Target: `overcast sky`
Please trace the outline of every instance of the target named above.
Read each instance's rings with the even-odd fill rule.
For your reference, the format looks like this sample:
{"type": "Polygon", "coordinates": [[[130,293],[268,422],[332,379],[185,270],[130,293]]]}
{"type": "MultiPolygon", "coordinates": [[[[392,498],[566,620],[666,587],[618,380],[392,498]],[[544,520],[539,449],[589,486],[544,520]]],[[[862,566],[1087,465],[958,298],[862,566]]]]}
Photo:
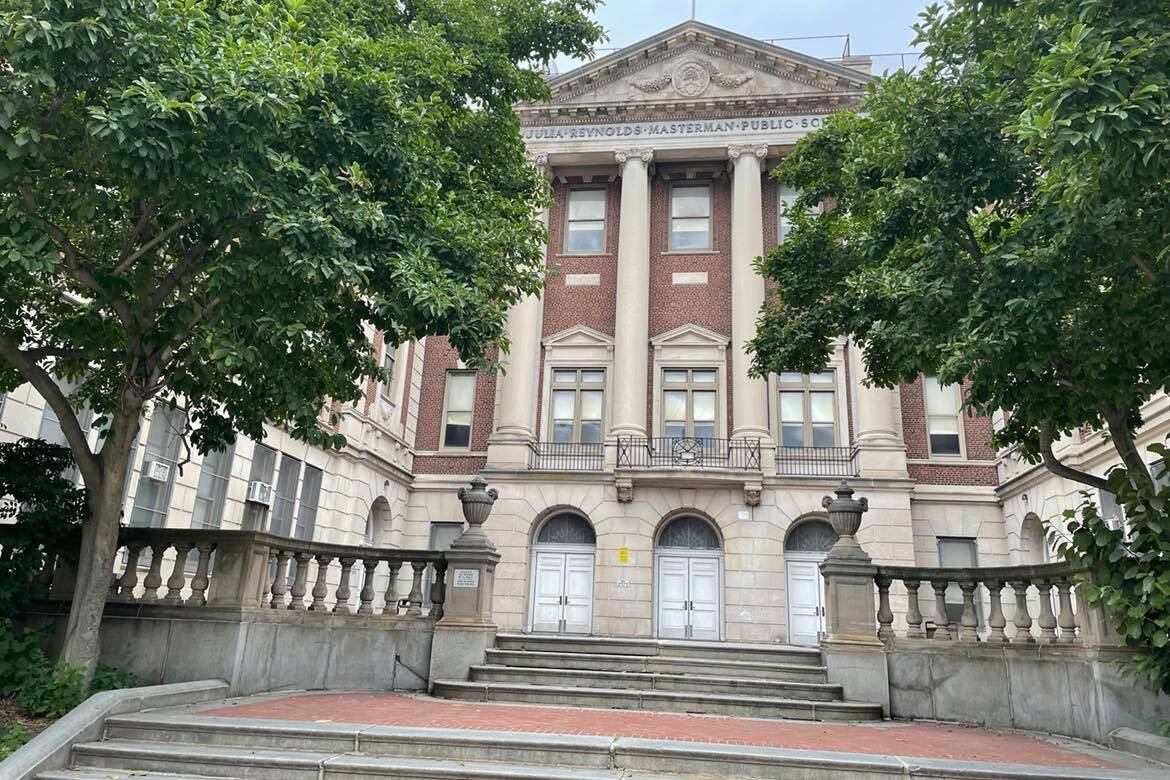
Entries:
{"type": "MultiPolygon", "coordinates": [[[[851,49],[854,54],[881,54],[907,52],[914,34],[911,28],[919,13],[931,0],[696,0],[696,18],[700,21],[758,39],[810,36],[841,36],[832,39],[784,41],[777,44],[815,56],[838,57],[842,54],[845,33],[851,35],[851,49]]],[[[609,39],[602,47],[621,47],[629,45],[690,18],[692,0],[609,0],[598,12],[597,17],[608,33],[609,39]]],[[[875,59],[875,71],[887,67],[896,59],[875,59]]],[[[558,64],[562,74],[577,64],[565,59],[558,64]]]]}

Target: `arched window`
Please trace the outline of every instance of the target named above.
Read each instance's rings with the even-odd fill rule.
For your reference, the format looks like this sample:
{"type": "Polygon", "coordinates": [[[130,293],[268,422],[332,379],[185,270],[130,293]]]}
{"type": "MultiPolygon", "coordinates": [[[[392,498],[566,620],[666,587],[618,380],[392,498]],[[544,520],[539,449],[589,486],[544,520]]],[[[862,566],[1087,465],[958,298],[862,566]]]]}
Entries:
{"type": "Polygon", "coordinates": [[[596,545],[596,537],[592,526],[580,516],[572,513],[560,513],[548,519],[542,526],[537,535],[536,542],[540,544],[559,544],[596,545]]]}
{"type": "Polygon", "coordinates": [[[699,517],[691,515],[684,515],[670,521],[660,534],[658,541],[658,548],[680,548],[710,550],[717,550],[721,548],[720,539],[714,528],[707,522],[699,517]]]}
{"type": "Polygon", "coordinates": [[[785,552],[822,553],[827,553],[839,539],[838,535],[829,523],[821,520],[811,520],[800,523],[793,528],[785,540],[785,552]]]}

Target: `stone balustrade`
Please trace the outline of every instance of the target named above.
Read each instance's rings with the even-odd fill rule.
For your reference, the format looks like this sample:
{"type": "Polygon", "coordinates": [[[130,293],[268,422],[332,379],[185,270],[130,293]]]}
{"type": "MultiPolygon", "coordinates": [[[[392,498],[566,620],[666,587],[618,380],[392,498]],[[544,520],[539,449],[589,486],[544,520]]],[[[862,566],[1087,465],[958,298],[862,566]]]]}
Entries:
{"type": "Polygon", "coordinates": [[[447,562],[443,552],[350,546],[298,540],[251,531],[153,528],[124,528],[119,538],[122,551],[112,576],[111,600],[122,602],[190,607],[215,606],[325,612],[344,614],[442,618],[445,599],[447,562]],[[429,582],[429,599],[424,597],[424,581],[429,582]]]}
{"type": "Polygon", "coordinates": [[[968,568],[930,568],[877,565],[874,577],[878,598],[877,617],[879,639],[887,642],[896,638],[890,592],[894,583],[902,583],[907,597],[904,638],[946,641],[983,642],[991,644],[1047,644],[1080,645],[1083,641],[1082,609],[1077,600],[1077,577],[1085,572],[1065,562],[1031,566],[968,568]]]}

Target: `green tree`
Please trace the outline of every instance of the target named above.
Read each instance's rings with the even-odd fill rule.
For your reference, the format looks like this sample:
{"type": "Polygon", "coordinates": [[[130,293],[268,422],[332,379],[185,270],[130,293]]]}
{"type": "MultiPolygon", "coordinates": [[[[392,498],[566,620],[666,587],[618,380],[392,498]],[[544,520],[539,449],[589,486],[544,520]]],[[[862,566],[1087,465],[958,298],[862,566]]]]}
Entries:
{"type": "Polygon", "coordinates": [[[889,387],[927,373],[947,383],[969,380],[968,406],[981,414],[1003,409],[1006,421],[995,442],[1065,478],[1118,493],[1133,523],[1129,540],[1089,511],[1072,523],[1066,554],[1092,567],[1098,584],[1083,591],[1102,601],[1139,654],[1139,665],[1153,687],[1170,691],[1170,529],[1166,509],[1170,493],[1159,488],[1135,439],[1144,402],[1166,388],[1170,373],[1170,64],[1170,2],[1160,0],[956,0],[943,9],[930,7],[917,28],[926,55],[919,70],[879,79],[857,112],[834,116],[824,130],[803,139],[776,175],[803,192],[792,209],[793,229],[785,242],[761,261],[761,271],[776,282],[753,346],[756,372],[821,369],[835,335],[848,335],[863,348],[871,382],[889,387]],[[1053,453],[1053,441],[1084,425],[1105,428],[1124,466],[1106,480],[1063,463],[1053,453]]]}
{"type": "Polygon", "coordinates": [[[319,446],[341,445],[325,402],[355,400],[361,379],[378,376],[364,328],[372,324],[393,342],[445,333],[470,363],[506,343],[503,327],[508,306],[543,283],[542,230],[532,216],[547,199],[547,185],[527,161],[512,103],[546,95],[541,67],[560,52],[586,56],[602,31],[589,17],[596,0],[226,0],[2,0],[0,21],[0,390],[30,381],[58,417],[88,492],[78,582],[61,661],[93,667],[131,449],[146,402],[182,404],[191,420],[190,439],[202,451],[222,447],[238,432],[259,438],[266,419],[319,446]],[[94,409],[102,438],[92,451],[74,409],[94,409]],[[67,398],[53,377],[80,383],[67,398]]]}

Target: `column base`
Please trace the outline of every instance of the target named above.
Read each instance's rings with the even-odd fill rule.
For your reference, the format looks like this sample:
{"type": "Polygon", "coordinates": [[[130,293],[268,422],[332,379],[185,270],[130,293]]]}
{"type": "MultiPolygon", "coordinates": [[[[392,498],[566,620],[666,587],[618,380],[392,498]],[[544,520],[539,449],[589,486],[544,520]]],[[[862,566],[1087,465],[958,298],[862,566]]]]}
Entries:
{"type": "Polygon", "coordinates": [[[491,435],[488,440],[486,467],[490,469],[507,470],[528,470],[533,438],[532,433],[518,430],[499,430],[491,435]]]}
{"type": "Polygon", "coordinates": [[[894,437],[859,437],[857,441],[857,455],[860,476],[870,478],[907,479],[908,475],[905,446],[894,437]]]}

